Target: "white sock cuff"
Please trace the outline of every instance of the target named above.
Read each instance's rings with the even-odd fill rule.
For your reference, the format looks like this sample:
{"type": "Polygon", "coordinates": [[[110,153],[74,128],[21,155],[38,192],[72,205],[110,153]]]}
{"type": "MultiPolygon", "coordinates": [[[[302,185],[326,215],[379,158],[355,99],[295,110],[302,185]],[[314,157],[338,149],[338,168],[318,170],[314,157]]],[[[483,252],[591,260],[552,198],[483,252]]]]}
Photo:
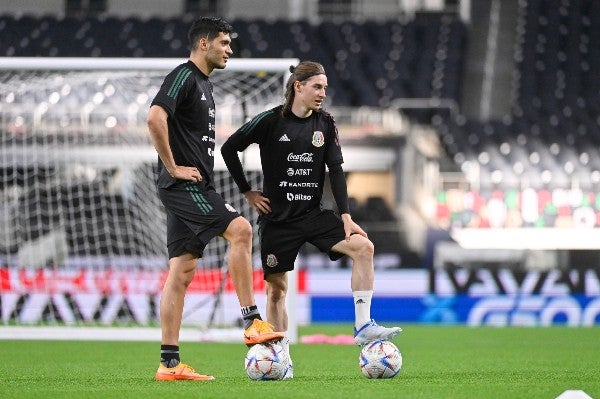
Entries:
{"type": "Polygon", "coordinates": [[[367,291],[353,291],[353,297],[356,298],[371,298],[373,294],[373,290],[369,290],[367,291]]]}

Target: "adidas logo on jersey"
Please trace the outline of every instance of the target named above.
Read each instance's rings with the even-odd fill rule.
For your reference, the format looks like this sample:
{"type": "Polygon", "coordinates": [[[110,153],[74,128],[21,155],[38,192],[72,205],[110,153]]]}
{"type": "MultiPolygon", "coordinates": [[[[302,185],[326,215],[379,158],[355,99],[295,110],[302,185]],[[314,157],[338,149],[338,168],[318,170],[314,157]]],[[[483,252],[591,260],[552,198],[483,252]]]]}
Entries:
{"type": "Polygon", "coordinates": [[[290,140],[287,136],[286,134],[283,134],[279,139],[280,142],[289,142],[290,140]]]}
{"type": "Polygon", "coordinates": [[[201,98],[202,101],[206,101],[207,100],[205,95],[203,92],[201,98]]]}

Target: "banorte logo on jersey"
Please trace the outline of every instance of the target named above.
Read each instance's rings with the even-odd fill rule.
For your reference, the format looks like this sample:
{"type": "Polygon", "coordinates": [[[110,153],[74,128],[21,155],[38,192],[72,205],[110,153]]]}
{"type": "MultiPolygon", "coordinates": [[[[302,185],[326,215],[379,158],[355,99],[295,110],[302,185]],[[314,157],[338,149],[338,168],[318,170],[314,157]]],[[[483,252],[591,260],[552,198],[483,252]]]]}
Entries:
{"type": "Polygon", "coordinates": [[[299,154],[289,153],[287,157],[287,161],[290,162],[313,162],[313,153],[305,153],[299,154]]]}

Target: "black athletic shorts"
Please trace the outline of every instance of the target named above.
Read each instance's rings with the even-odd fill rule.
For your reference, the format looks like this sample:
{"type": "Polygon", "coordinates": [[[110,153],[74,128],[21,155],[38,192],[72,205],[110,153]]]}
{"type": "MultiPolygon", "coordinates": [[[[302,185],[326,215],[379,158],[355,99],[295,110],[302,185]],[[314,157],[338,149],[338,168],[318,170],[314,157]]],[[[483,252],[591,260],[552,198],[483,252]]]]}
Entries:
{"type": "Polygon", "coordinates": [[[259,219],[259,233],[262,265],[265,278],[269,274],[285,272],[293,270],[295,260],[302,245],[308,243],[315,245],[321,252],[328,253],[331,260],[339,259],[345,255],[331,250],[334,245],[345,239],[345,233],[341,218],[331,210],[318,210],[310,212],[304,219],[289,223],[274,223],[263,219],[259,219]]]}
{"type": "Polygon", "coordinates": [[[223,233],[227,228],[232,220],[238,217],[239,213],[230,205],[212,188],[207,189],[204,182],[177,181],[167,187],[158,187],[159,197],[166,209],[167,221],[167,244],[169,258],[176,257],[188,251],[201,257],[205,247],[211,239],[223,233]]]}

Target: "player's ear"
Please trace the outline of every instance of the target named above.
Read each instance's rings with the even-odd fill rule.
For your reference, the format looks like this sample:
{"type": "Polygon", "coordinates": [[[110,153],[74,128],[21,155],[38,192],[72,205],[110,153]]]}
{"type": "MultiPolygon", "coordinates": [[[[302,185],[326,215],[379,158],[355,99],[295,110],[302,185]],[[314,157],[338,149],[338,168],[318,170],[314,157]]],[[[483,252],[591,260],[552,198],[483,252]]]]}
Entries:
{"type": "Polygon", "coordinates": [[[198,45],[199,49],[203,50],[207,50],[209,45],[208,37],[201,37],[199,40],[198,45]]]}

